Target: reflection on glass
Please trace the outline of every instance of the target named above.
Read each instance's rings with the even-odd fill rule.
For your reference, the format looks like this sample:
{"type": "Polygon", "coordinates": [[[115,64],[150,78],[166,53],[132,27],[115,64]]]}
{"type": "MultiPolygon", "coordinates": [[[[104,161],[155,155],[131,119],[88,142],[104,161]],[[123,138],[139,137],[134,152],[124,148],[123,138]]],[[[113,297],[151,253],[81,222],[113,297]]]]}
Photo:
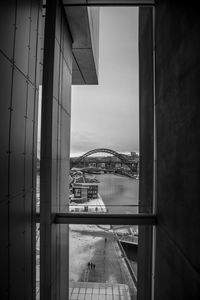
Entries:
{"type": "Polygon", "coordinates": [[[36,212],[40,212],[40,159],[41,141],[41,116],[42,98],[42,87],[43,86],[39,85],[39,89],[38,104],[38,111],[37,134],[37,161],[36,186],[36,212]]]}
{"type": "Polygon", "coordinates": [[[106,299],[136,299],[137,291],[137,258],[138,236],[138,230],[137,226],[130,226],[92,225],[70,225],[69,262],[70,260],[69,273],[70,288],[69,292],[70,299],[106,299]]]}
{"type": "Polygon", "coordinates": [[[37,167],[36,182],[36,212],[39,213],[40,211],[40,171],[39,167],[37,167]]]}
{"type": "Polygon", "coordinates": [[[39,300],[40,298],[40,224],[37,223],[36,226],[36,300],[39,300]]]}

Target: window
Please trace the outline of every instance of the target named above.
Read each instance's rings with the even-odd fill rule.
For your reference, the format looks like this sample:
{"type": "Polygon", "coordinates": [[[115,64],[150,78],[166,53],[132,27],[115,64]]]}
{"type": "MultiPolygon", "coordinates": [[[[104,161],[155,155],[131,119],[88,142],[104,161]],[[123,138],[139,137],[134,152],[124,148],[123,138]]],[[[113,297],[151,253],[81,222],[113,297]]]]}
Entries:
{"type": "MultiPolygon", "coordinates": [[[[151,214],[152,203],[144,200],[144,195],[149,193],[147,186],[138,200],[143,201],[139,203],[139,214],[130,213],[126,214],[120,212],[111,214],[107,211],[100,214],[100,209],[103,205],[98,206],[95,202],[93,208],[83,205],[84,197],[95,194],[95,190],[88,192],[91,185],[86,182],[75,182],[81,186],[81,198],[78,198],[76,192],[73,197],[80,200],[82,198],[83,203],[74,206],[74,211],[70,213],[70,205],[66,205],[66,181],[64,176],[68,176],[69,164],[63,151],[69,148],[69,138],[63,128],[69,128],[70,124],[70,101],[65,101],[70,98],[66,85],[70,90],[70,85],[68,81],[70,77],[70,72],[76,74],[76,78],[71,80],[85,80],[85,82],[96,79],[87,77],[87,72],[83,68],[82,78],[79,77],[78,56],[79,54],[77,48],[72,49],[72,56],[69,46],[70,37],[67,33],[63,16],[63,8],[59,8],[58,24],[56,24],[56,35],[52,42],[51,47],[48,47],[49,55],[54,63],[54,69],[53,76],[48,78],[44,76],[43,87],[43,108],[43,117],[48,109],[48,101],[47,92],[52,86],[53,107],[49,106],[52,113],[51,120],[45,119],[42,124],[42,128],[49,128],[43,124],[49,124],[52,136],[49,141],[45,131],[42,131],[42,157],[43,161],[42,170],[42,177],[44,181],[41,188],[43,200],[41,208],[41,280],[43,280],[43,291],[44,295],[50,295],[48,289],[52,274],[50,268],[43,268],[48,265],[49,257],[52,257],[52,264],[58,268],[53,270],[57,275],[58,286],[61,293],[67,290],[67,285],[64,277],[60,278],[59,276],[66,276],[65,271],[69,266],[68,259],[66,238],[71,227],[83,224],[84,226],[90,224],[96,227],[108,225],[111,226],[128,226],[130,232],[130,239],[137,235],[138,225],[142,233],[142,238],[139,237],[139,243],[143,248],[145,239],[151,249],[151,226],[155,224],[155,217],[151,214]],[[83,207],[84,214],[77,211],[77,206],[83,207]],[[53,228],[49,221],[53,217],[53,228]],[[149,236],[149,241],[145,238],[149,236]],[[48,243],[51,247],[46,247],[48,243]],[[62,28],[62,32],[58,30],[62,28]],[[55,257],[52,253],[56,253],[55,257]],[[60,270],[57,274],[56,270],[60,270]],[[50,166],[48,163],[49,158],[50,166]]],[[[144,135],[148,141],[148,136],[142,132],[148,124],[144,122],[143,116],[140,120],[140,136],[144,142],[144,135]]],[[[96,267],[94,262],[86,261],[87,270],[96,271],[96,267]]],[[[71,297],[83,297],[80,291],[83,287],[79,286],[79,292],[72,291],[71,297]]],[[[140,118],[141,116],[141,111],[146,113],[145,105],[144,98],[140,102],[140,118]]],[[[151,96],[153,101],[153,72],[149,75],[152,81],[148,83],[152,90],[151,96]]],[[[69,19],[71,7],[66,5],[64,9],[69,19]]],[[[49,59],[44,64],[44,68],[48,68],[51,74],[49,59]]],[[[50,25],[46,27],[45,35],[50,34],[51,29],[50,25]]],[[[144,165],[140,162],[139,168],[140,173],[144,172],[144,165]]],[[[150,159],[153,161],[152,150],[149,144],[150,159]]],[[[153,124],[151,121],[151,138],[153,141],[153,124]]],[[[148,9],[145,8],[139,12],[145,15],[148,9]]],[[[51,6],[49,14],[55,15],[54,11],[51,6]]],[[[151,260],[151,256],[145,259],[145,264],[151,260]]],[[[150,117],[153,117],[153,107],[152,105],[150,117]]],[[[152,12],[150,12],[150,23],[152,23],[152,12]]],[[[152,200],[153,193],[147,198],[152,200]]],[[[116,231],[115,233],[120,237],[120,232],[116,231]]],[[[150,37],[151,44],[149,49],[152,49],[152,41],[150,37]]],[[[150,54],[151,60],[153,60],[152,52],[150,54]]],[[[92,167],[94,167],[94,162],[90,162],[92,167]]],[[[88,287],[88,289],[92,289],[92,296],[94,288],[88,287]]],[[[123,285],[123,292],[127,288],[123,285]]],[[[109,161],[111,166],[114,161],[109,161]]],[[[140,150],[144,149],[144,143],[140,150]]],[[[151,177],[153,170],[151,165],[151,177]]],[[[127,232],[123,232],[124,238],[127,232]]],[[[141,175],[140,180],[144,181],[141,175]]],[[[102,165],[106,165],[106,160],[102,165]]],[[[76,185],[76,190],[80,190],[76,185]]],[[[120,163],[117,160],[116,165],[120,163]]],[[[120,292],[120,286],[117,291],[120,292]]],[[[153,183],[152,177],[150,182],[153,183]]],[[[141,193],[141,183],[140,188],[141,193]]]]}

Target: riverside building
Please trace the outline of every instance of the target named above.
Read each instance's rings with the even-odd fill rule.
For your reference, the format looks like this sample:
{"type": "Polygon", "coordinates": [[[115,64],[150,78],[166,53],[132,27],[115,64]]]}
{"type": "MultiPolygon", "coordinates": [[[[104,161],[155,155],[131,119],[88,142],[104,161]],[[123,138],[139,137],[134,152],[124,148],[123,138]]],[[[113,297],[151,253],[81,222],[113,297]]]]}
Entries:
{"type": "Polygon", "coordinates": [[[75,183],[72,188],[73,194],[74,194],[74,198],[82,198],[84,194],[84,198],[87,202],[87,200],[94,199],[98,198],[98,185],[93,183],[75,183]]]}

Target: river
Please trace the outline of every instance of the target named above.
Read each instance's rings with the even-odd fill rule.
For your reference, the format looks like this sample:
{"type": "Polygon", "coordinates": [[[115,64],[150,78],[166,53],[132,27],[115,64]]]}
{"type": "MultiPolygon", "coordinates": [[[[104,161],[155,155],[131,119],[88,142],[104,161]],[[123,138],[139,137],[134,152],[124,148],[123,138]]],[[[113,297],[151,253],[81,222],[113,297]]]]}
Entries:
{"type": "Polygon", "coordinates": [[[103,174],[99,175],[94,175],[99,182],[99,193],[108,209],[108,213],[138,213],[138,207],[133,205],[138,205],[139,183],[139,181],[128,177],[111,174],[103,174]]]}

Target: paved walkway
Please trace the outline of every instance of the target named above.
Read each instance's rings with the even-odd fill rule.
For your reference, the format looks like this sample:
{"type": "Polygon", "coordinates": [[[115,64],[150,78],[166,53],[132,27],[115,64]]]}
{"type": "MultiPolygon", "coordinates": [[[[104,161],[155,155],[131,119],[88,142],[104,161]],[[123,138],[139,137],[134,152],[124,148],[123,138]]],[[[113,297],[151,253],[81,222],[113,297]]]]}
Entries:
{"type": "MultiPolygon", "coordinates": [[[[95,264],[95,270],[93,267],[92,269],[88,267],[88,261],[86,262],[85,267],[80,278],[81,282],[89,283],[102,284],[110,286],[124,284],[128,287],[130,294],[130,299],[136,299],[137,290],[133,281],[130,274],[125,261],[123,257],[120,249],[112,232],[104,231],[101,229],[99,235],[101,234],[102,238],[97,241],[92,247],[94,247],[94,251],[91,263],[95,264]]],[[[113,299],[107,297],[105,300],[112,300],[113,299]]],[[[88,232],[84,232],[84,234],[93,234],[88,232]]],[[[95,232],[93,236],[95,240],[95,232]]],[[[102,300],[102,297],[97,299],[102,300]]]]}

